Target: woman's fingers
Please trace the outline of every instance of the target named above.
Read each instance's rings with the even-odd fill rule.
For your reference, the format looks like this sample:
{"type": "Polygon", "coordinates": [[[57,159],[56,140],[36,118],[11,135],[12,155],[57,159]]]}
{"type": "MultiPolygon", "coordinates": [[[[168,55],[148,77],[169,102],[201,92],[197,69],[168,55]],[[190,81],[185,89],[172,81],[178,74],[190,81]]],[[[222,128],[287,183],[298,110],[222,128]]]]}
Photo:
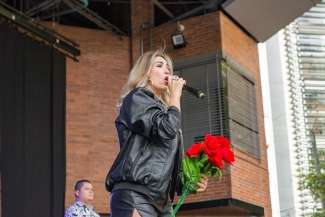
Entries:
{"type": "Polygon", "coordinates": [[[197,184],[199,188],[197,191],[198,192],[202,192],[206,190],[208,182],[208,177],[204,174],[199,174],[201,175],[201,179],[200,180],[197,184]]]}
{"type": "Polygon", "coordinates": [[[184,79],[183,78],[179,78],[178,76],[173,77],[175,76],[169,76],[169,81],[167,81],[171,84],[173,84],[182,85],[182,86],[186,83],[184,79]]]}
{"type": "Polygon", "coordinates": [[[208,182],[208,178],[205,174],[201,173],[200,175],[202,179],[206,182],[207,185],[208,182]]]}
{"type": "Polygon", "coordinates": [[[205,191],[206,187],[206,186],[201,183],[197,183],[197,184],[199,187],[197,190],[197,192],[201,192],[205,191]]]}
{"type": "Polygon", "coordinates": [[[173,78],[173,76],[169,76],[169,80],[168,83],[169,89],[171,93],[171,95],[177,94],[175,95],[179,96],[177,95],[181,96],[183,87],[186,82],[185,81],[183,78],[173,78]]]}

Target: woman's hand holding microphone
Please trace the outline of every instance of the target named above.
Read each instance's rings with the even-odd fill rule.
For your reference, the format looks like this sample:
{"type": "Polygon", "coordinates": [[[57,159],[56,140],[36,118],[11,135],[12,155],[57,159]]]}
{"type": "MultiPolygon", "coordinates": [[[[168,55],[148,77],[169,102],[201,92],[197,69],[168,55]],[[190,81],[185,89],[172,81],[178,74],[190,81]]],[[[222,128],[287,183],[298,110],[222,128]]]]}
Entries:
{"type": "Polygon", "coordinates": [[[179,76],[173,75],[168,77],[168,85],[170,93],[170,99],[169,106],[176,106],[180,111],[180,98],[182,94],[182,91],[183,87],[186,83],[186,81],[182,78],[177,77],[179,76]]]}

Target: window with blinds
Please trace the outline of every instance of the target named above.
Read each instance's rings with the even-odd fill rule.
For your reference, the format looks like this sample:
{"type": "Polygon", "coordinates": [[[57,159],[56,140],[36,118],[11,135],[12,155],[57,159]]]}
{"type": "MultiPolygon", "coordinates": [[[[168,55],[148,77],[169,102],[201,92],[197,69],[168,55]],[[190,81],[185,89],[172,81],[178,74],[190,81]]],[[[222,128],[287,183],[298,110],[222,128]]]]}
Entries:
{"type": "Polygon", "coordinates": [[[217,66],[215,62],[182,69],[182,70],[175,72],[181,77],[185,78],[187,83],[194,88],[202,91],[207,96],[202,100],[184,92],[181,100],[182,120],[182,124],[185,146],[187,150],[194,142],[203,141],[206,134],[221,135],[225,135],[225,120],[221,118],[223,116],[224,108],[222,101],[222,96],[219,89],[220,88],[218,79],[217,66]]]}
{"type": "Polygon", "coordinates": [[[193,144],[200,141],[203,141],[206,134],[221,135],[226,137],[231,140],[232,145],[256,157],[260,157],[260,152],[258,119],[256,100],[256,93],[254,83],[254,77],[251,72],[242,67],[233,59],[219,52],[210,55],[179,61],[175,68],[174,74],[184,78],[189,85],[205,93],[206,99],[200,99],[184,92],[181,99],[182,119],[182,126],[185,145],[186,150],[193,144]]]}
{"type": "Polygon", "coordinates": [[[246,152],[255,156],[260,157],[259,129],[258,124],[258,117],[256,101],[256,92],[255,87],[253,81],[248,78],[244,76],[244,73],[239,73],[243,70],[231,66],[230,63],[222,62],[222,70],[225,75],[224,79],[227,79],[227,89],[228,97],[227,97],[230,138],[232,145],[246,152]]]}

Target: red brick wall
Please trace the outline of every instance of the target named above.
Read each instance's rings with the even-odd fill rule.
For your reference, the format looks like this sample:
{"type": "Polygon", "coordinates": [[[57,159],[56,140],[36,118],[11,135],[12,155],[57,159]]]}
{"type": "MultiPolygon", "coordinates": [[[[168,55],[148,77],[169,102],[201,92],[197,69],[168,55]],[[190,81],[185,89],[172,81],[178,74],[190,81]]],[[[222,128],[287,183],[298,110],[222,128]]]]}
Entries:
{"type": "Polygon", "coordinates": [[[74,186],[76,181],[80,179],[89,179],[93,184],[95,196],[92,204],[97,212],[110,212],[109,205],[109,198],[110,194],[104,189],[104,181],[110,167],[118,152],[118,142],[114,123],[119,111],[115,109],[121,89],[126,81],[130,68],[131,57],[130,54],[130,38],[126,37],[120,38],[103,30],[95,30],[68,26],[56,25],[57,30],[80,45],[81,54],[78,58],[80,62],[75,62],[71,59],[67,58],[66,132],[66,150],[67,164],[66,193],[65,204],[66,208],[75,202],[74,193],[74,186]]]}
{"type": "MultiPolygon", "coordinates": [[[[166,51],[175,59],[181,59],[190,57],[214,51],[221,49],[220,19],[218,11],[214,13],[209,13],[202,16],[198,16],[184,20],[180,21],[180,24],[184,25],[185,29],[183,33],[185,40],[188,44],[185,48],[178,49],[174,49],[172,43],[171,35],[178,33],[177,27],[177,23],[171,23],[162,25],[157,27],[153,29],[152,39],[154,47],[152,48],[163,47],[165,43],[166,51]]],[[[144,49],[149,51],[149,46],[144,49]]]]}
{"type": "MultiPolygon", "coordinates": [[[[154,22],[153,17],[153,4],[151,0],[139,0],[135,1],[131,1],[131,14],[132,36],[132,62],[135,63],[136,61],[140,56],[140,26],[145,23],[143,30],[142,29],[143,38],[142,42],[148,47],[150,42],[150,40],[148,40],[149,35],[149,31],[148,27],[150,27],[151,26],[147,23],[153,22],[152,23],[154,22]]],[[[144,52],[146,51],[145,49],[144,52]]]]}
{"type": "Polygon", "coordinates": [[[233,197],[239,199],[261,206],[265,208],[266,216],[271,216],[271,208],[267,159],[267,149],[265,140],[264,123],[264,119],[261,87],[259,67],[258,50],[256,41],[250,37],[240,29],[226,16],[220,12],[221,22],[222,49],[254,74],[255,79],[255,84],[257,96],[258,112],[259,128],[261,148],[261,159],[257,159],[244,153],[239,150],[236,150],[236,154],[237,162],[235,167],[231,167],[231,173],[232,193],[233,197]]]}

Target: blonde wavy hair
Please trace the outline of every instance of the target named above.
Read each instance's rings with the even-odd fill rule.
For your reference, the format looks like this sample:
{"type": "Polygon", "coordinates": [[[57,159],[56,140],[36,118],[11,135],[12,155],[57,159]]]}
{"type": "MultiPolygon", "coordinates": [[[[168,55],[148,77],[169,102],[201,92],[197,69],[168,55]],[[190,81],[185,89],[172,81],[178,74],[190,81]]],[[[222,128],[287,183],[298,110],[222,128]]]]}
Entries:
{"type": "MultiPolygon", "coordinates": [[[[122,89],[120,98],[119,102],[119,106],[121,106],[125,97],[129,93],[134,89],[140,87],[147,87],[147,85],[155,85],[150,81],[148,80],[150,73],[151,70],[154,64],[154,60],[156,57],[160,57],[164,58],[169,66],[170,74],[171,75],[173,75],[173,72],[172,61],[169,55],[165,54],[163,49],[159,49],[155,51],[149,51],[140,56],[131,70],[128,79],[126,83],[122,89]]],[[[166,108],[168,107],[170,94],[169,90],[168,88],[165,92],[161,93],[158,97],[163,103],[166,108]]]]}

